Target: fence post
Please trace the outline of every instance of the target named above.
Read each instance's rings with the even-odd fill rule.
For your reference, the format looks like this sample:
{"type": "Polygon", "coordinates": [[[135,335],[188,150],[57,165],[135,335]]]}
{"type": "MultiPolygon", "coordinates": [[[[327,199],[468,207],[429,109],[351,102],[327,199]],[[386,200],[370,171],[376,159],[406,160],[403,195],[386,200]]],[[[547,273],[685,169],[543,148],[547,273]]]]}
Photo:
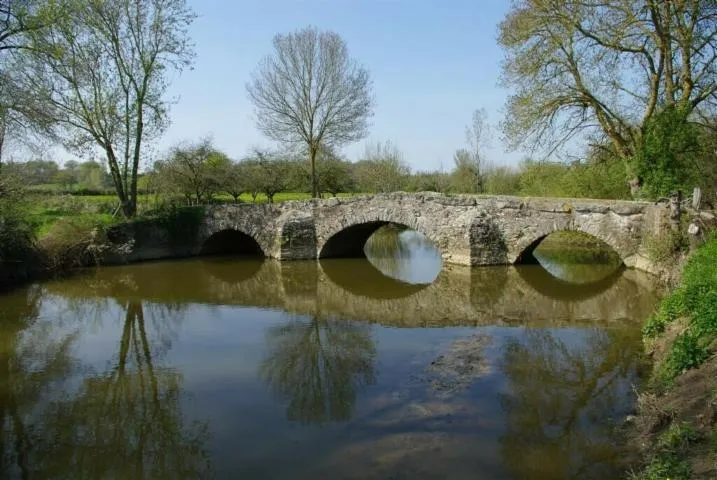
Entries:
{"type": "Polygon", "coordinates": [[[669,200],[670,216],[669,214],[670,224],[671,231],[678,232],[680,228],[681,207],[682,199],[682,193],[679,189],[678,191],[671,194],[669,200]]]}
{"type": "Polygon", "coordinates": [[[701,204],[701,188],[699,187],[695,187],[693,191],[692,208],[697,211],[699,211],[701,204]]]}

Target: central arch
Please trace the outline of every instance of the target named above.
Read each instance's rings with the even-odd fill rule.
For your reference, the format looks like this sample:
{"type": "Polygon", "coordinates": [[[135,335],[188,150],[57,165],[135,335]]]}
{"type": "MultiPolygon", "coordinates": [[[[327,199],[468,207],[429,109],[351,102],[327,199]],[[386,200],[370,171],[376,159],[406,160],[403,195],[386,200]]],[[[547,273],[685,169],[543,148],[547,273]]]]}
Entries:
{"type": "Polygon", "coordinates": [[[365,258],[364,246],[371,235],[384,226],[390,224],[394,224],[406,228],[412,228],[401,223],[378,220],[351,225],[345,228],[332,235],[324,244],[319,254],[319,258],[365,258]]]}
{"type": "Polygon", "coordinates": [[[205,256],[226,255],[259,258],[267,256],[259,243],[251,236],[239,230],[231,228],[227,228],[214,233],[204,240],[199,251],[199,256],[205,256]]]}

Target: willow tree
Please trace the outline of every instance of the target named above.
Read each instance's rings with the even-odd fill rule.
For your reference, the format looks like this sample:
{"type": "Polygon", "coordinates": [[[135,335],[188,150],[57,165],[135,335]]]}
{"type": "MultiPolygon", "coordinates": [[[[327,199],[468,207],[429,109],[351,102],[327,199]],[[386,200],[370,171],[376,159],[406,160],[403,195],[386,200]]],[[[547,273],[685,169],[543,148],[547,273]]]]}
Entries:
{"type": "Polygon", "coordinates": [[[514,146],[531,146],[552,150],[578,135],[598,137],[600,145],[604,140],[620,158],[629,159],[642,148],[645,129],[650,120],[666,109],[677,108],[693,121],[703,115],[713,116],[717,102],[717,2],[711,0],[514,0],[512,7],[500,25],[499,42],[507,53],[503,68],[505,84],[515,91],[508,101],[504,131],[514,146]]]}
{"type": "Polygon", "coordinates": [[[346,43],[339,35],[333,32],[322,32],[310,27],[287,35],[277,34],[273,40],[274,52],[263,59],[247,86],[248,95],[256,108],[256,126],[270,139],[287,144],[305,145],[310,160],[312,183],[312,196],[316,198],[319,192],[316,168],[316,160],[321,147],[336,147],[362,139],[367,135],[368,122],[373,110],[372,85],[368,71],[350,57],[346,43]]]}
{"type": "Polygon", "coordinates": [[[137,182],[139,167],[149,141],[158,137],[168,125],[168,109],[170,102],[167,97],[170,76],[189,66],[193,58],[193,46],[190,41],[188,29],[195,16],[184,0],[66,0],[64,14],[57,22],[32,34],[32,48],[19,65],[24,89],[34,102],[35,116],[44,118],[50,133],[68,149],[83,151],[99,151],[104,154],[124,215],[130,217],[137,213],[137,182]]]}

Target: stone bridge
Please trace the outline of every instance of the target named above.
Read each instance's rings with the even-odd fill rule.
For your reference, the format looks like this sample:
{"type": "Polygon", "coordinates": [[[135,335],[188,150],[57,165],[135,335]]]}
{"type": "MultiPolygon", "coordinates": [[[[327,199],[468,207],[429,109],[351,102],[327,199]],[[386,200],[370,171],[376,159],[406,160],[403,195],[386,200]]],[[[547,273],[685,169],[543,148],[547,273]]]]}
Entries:
{"type": "Polygon", "coordinates": [[[110,238],[117,242],[133,239],[135,248],[126,261],[188,256],[229,250],[233,253],[249,253],[282,260],[289,260],[363,256],[363,246],[370,235],[382,226],[391,223],[402,225],[422,233],[438,247],[445,263],[468,265],[493,265],[517,263],[535,248],[545,236],[560,230],[576,230],[592,235],[612,247],[628,267],[649,269],[644,243],[647,236],[657,234],[665,227],[668,210],[667,205],[627,201],[458,195],[451,196],[429,193],[393,193],[387,194],[265,204],[235,204],[198,207],[177,221],[140,221],[121,227],[110,238]]]}

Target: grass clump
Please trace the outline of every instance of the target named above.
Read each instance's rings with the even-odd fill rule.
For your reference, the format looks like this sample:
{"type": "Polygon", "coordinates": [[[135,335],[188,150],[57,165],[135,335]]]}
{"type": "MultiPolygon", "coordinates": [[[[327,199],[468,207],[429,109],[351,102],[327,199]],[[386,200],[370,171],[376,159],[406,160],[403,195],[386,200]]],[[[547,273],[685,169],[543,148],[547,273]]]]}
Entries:
{"type": "Polygon", "coordinates": [[[685,266],[681,285],[661,303],[659,310],[648,320],[643,330],[646,339],[653,339],[659,337],[669,324],[680,318],[687,318],[687,328],[678,335],[664,358],[657,367],[660,379],[667,386],[671,385],[675,378],[683,372],[701,365],[713,354],[713,344],[717,337],[717,235],[713,234],[707,242],[689,258],[685,266]]]}
{"type": "Polygon", "coordinates": [[[690,424],[683,422],[674,424],[658,438],[656,452],[652,459],[642,471],[631,475],[631,480],[689,480],[692,476],[692,468],[689,462],[684,458],[691,445],[698,440],[698,435],[690,424]]]}

